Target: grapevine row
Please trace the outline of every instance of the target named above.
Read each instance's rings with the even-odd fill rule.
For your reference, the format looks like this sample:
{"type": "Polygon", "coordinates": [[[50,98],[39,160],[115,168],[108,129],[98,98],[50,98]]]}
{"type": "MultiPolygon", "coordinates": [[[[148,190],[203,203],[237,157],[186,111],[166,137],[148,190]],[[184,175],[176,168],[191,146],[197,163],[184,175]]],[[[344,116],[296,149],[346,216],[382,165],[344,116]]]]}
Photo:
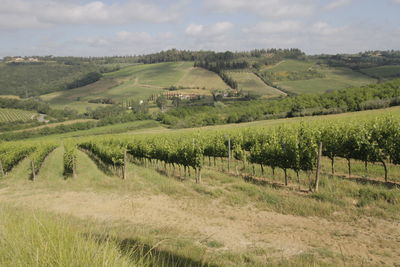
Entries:
{"type": "Polygon", "coordinates": [[[18,164],[21,160],[25,158],[29,155],[35,150],[34,146],[30,144],[12,143],[2,143],[0,147],[0,175],[3,175],[7,172],[11,171],[12,168],[18,164]]]}
{"type": "Polygon", "coordinates": [[[319,146],[322,145],[322,154],[331,159],[333,173],[335,158],[344,158],[348,160],[350,170],[350,159],[376,163],[381,162],[385,169],[385,180],[388,181],[388,172],[387,163],[400,164],[400,120],[392,117],[387,117],[363,122],[349,123],[314,123],[275,127],[271,127],[267,129],[255,128],[226,130],[218,132],[204,132],[199,134],[183,133],[169,135],[143,136],[132,136],[100,138],[80,143],[80,147],[93,153],[104,163],[112,166],[121,167],[125,165],[126,153],[136,159],[149,161],[156,160],[175,167],[175,165],[192,168],[196,171],[196,180],[200,182],[203,165],[204,157],[213,158],[230,158],[261,165],[262,171],[264,166],[270,166],[274,172],[275,168],[281,168],[285,174],[285,184],[288,184],[287,170],[292,169],[298,174],[301,170],[309,174],[316,170],[319,146]]]}
{"type": "Polygon", "coordinates": [[[63,161],[64,171],[63,173],[65,177],[71,176],[75,177],[76,173],[76,158],[77,156],[76,145],[71,143],[68,143],[64,145],[64,150],[63,161]]]}
{"type": "Polygon", "coordinates": [[[46,143],[44,144],[38,145],[36,149],[29,157],[31,161],[31,174],[32,180],[35,180],[37,173],[38,175],[39,170],[47,156],[55,149],[58,145],[54,143],[46,143]]]}

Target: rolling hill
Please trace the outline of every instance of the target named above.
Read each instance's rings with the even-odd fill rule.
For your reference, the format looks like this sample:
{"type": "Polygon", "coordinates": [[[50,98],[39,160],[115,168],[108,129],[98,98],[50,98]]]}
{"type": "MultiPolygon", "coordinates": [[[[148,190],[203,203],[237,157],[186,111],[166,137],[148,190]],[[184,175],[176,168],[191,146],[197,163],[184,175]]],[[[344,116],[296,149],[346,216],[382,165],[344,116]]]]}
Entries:
{"type": "Polygon", "coordinates": [[[285,96],[285,93],[277,89],[267,85],[258,77],[254,73],[248,72],[244,72],[232,71],[227,74],[232,77],[238,84],[238,88],[246,92],[261,96],[264,98],[268,98],[281,96],[285,96]]]}
{"type": "Polygon", "coordinates": [[[267,73],[275,84],[286,90],[296,94],[315,93],[319,93],[351,87],[356,87],[377,82],[376,80],[360,73],[347,68],[335,68],[320,64],[314,61],[284,60],[275,65],[265,67],[262,71],[267,73]]]}
{"type": "Polygon", "coordinates": [[[198,68],[193,68],[193,62],[171,62],[167,63],[147,64],[126,67],[118,71],[105,74],[101,80],[92,84],[82,87],[74,89],[60,91],[40,96],[43,100],[49,102],[53,107],[60,108],[68,107],[83,111],[88,107],[95,108],[102,104],[88,103],[91,100],[110,98],[116,102],[129,99],[140,100],[144,100],[155,94],[159,94],[165,88],[172,86],[182,87],[183,91],[188,90],[193,93],[207,94],[213,89],[225,89],[228,87],[216,74],[206,70],[198,68]]]}
{"type": "Polygon", "coordinates": [[[92,72],[96,71],[100,68],[95,65],[91,64],[69,65],[57,62],[39,62],[37,63],[23,63],[19,64],[5,63],[0,63],[0,94],[3,95],[33,96],[65,89],[68,84],[80,78],[86,74],[92,72]]]}
{"type": "Polygon", "coordinates": [[[361,69],[361,73],[362,72],[373,77],[384,78],[400,77],[400,66],[398,65],[384,65],[386,66],[382,66],[371,68],[361,69]]]}

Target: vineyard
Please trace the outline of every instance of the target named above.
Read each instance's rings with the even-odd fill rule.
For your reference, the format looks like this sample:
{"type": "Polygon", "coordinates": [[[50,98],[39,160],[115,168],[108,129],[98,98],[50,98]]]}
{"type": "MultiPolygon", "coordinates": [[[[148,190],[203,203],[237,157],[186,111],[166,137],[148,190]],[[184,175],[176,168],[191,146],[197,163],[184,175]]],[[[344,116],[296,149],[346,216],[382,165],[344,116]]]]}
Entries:
{"type": "MultiPolygon", "coordinates": [[[[110,166],[115,174],[125,178],[124,167],[127,163],[127,154],[133,162],[146,166],[151,165],[162,169],[167,174],[184,178],[193,170],[196,183],[201,183],[201,172],[204,167],[217,169],[246,177],[256,176],[256,167],[261,170],[260,176],[266,179],[264,167],[269,167],[271,171],[271,178],[275,179],[275,173],[278,168],[283,172],[285,178],[282,182],[286,187],[289,183],[288,170],[293,172],[297,179],[292,179],[291,183],[305,184],[310,190],[318,189],[317,172],[318,161],[325,162],[324,172],[336,176],[335,161],[346,161],[348,177],[361,176],[367,179],[369,165],[378,166],[382,169],[382,177],[371,177],[388,183],[390,179],[389,167],[400,163],[400,125],[398,119],[389,117],[359,123],[325,124],[301,124],[284,127],[280,126],[267,129],[250,130],[246,129],[227,130],[216,133],[209,133],[195,134],[189,133],[170,135],[123,137],[104,137],[80,142],[79,147],[90,153],[105,166],[110,166]],[[364,164],[364,173],[352,173],[353,168],[359,169],[360,164],[364,164]],[[305,178],[300,182],[301,173],[305,178]],[[329,170],[325,167],[329,164],[329,170]]],[[[393,177],[394,181],[398,182],[397,178],[393,177]]]]}
{"type": "MultiPolygon", "coordinates": [[[[215,201],[227,202],[221,209],[235,210],[236,217],[241,212],[259,214],[266,210],[289,215],[331,220],[336,224],[342,219],[335,214],[346,214],[346,220],[360,215],[376,219],[387,218],[397,220],[400,197],[399,191],[400,179],[399,153],[400,149],[400,118],[388,116],[370,117],[356,121],[347,120],[300,122],[276,125],[233,128],[219,128],[215,131],[203,131],[197,130],[144,134],[130,134],[93,136],[56,140],[5,142],[0,143],[1,185],[17,184],[15,193],[24,198],[20,191],[34,181],[35,186],[28,186],[27,191],[39,188],[38,193],[31,204],[41,206],[46,210],[49,204],[55,209],[78,209],[78,215],[86,208],[90,213],[93,207],[100,207],[100,216],[121,210],[122,220],[130,213],[142,223],[159,221],[148,211],[157,208],[164,210],[162,221],[167,218],[162,227],[169,227],[171,221],[179,221],[183,231],[197,226],[185,219],[174,217],[179,210],[174,210],[168,215],[171,205],[195,206],[189,214],[200,212],[199,219],[209,213],[213,217],[220,212],[213,213],[215,201]],[[127,200],[133,196],[140,199],[140,194],[144,194],[143,203],[138,205],[131,203],[136,212],[125,210],[132,206],[127,200]],[[155,206],[143,206],[143,213],[136,213],[144,203],[150,203],[155,206]],[[164,204],[164,194],[171,196],[169,202],[164,204]],[[22,175],[28,181],[14,181],[22,175]],[[155,198],[162,198],[161,202],[152,203],[155,198]],[[153,190],[159,193],[148,196],[153,190]],[[59,187],[58,192],[51,191],[59,187]]],[[[238,220],[225,218],[223,227],[234,225],[240,229],[246,218],[242,217],[238,220]]],[[[257,231],[265,229],[264,224],[275,221],[252,216],[249,220],[259,220],[260,226],[257,231]]],[[[220,246],[233,247],[229,240],[218,235],[214,240],[225,240],[220,246]]],[[[218,260],[231,264],[232,260],[218,256],[218,260]]],[[[178,239],[173,251],[182,251],[178,239]]],[[[209,248],[208,253],[218,252],[218,248],[209,248]]],[[[199,238],[192,236],[190,240],[198,244],[199,238]]],[[[359,236],[352,237],[355,243],[360,242],[359,236]]],[[[188,250],[183,252],[193,256],[193,251],[188,250]]],[[[347,250],[345,255],[352,254],[354,250],[347,250]]],[[[300,228],[294,223],[292,231],[300,228]]],[[[217,215],[219,224],[223,215],[217,215]]],[[[252,234],[246,228],[240,231],[252,234]]],[[[207,223],[205,218],[199,225],[207,223]]],[[[370,232],[373,226],[368,222],[370,232]]],[[[202,227],[192,230],[201,231],[202,227]]]]}
{"type": "MultiPolygon", "coordinates": [[[[228,129],[217,132],[161,134],[151,135],[119,136],[82,138],[65,143],[64,166],[64,175],[75,177],[76,154],[77,147],[86,153],[101,166],[103,170],[126,179],[126,165],[130,162],[146,166],[161,168],[166,174],[182,178],[194,176],[196,183],[201,183],[202,168],[211,168],[252,179],[275,180],[276,171],[283,173],[282,185],[289,186],[289,180],[293,184],[303,185],[311,191],[317,190],[320,172],[338,175],[335,170],[336,162],[346,162],[347,170],[345,174],[349,177],[366,177],[374,174],[368,172],[368,166],[380,166],[381,170],[379,177],[369,177],[384,182],[398,182],[398,177],[390,177],[390,170],[400,163],[400,120],[390,116],[357,122],[327,123],[321,122],[291,124],[290,126],[273,126],[268,128],[228,129]],[[359,164],[364,165],[364,172],[352,173],[353,168],[359,170],[359,164]],[[324,169],[318,168],[318,162],[324,162],[324,169]],[[265,167],[270,169],[270,174],[266,175],[265,167]],[[289,176],[288,171],[294,174],[289,176]]],[[[20,160],[28,156],[32,163],[31,170],[33,180],[47,155],[59,145],[53,142],[41,143],[15,142],[1,144],[0,149],[2,153],[0,157],[3,173],[10,171],[20,160]]],[[[340,175],[344,175],[343,170],[340,175]]]]}
{"type": "Polygon", "coordinates": [[[12,109],[0,109],[0,123],[4,122],[29,121],[33,120],[36,116],[37,114],[31,111],[22,110],[12,109]]]}

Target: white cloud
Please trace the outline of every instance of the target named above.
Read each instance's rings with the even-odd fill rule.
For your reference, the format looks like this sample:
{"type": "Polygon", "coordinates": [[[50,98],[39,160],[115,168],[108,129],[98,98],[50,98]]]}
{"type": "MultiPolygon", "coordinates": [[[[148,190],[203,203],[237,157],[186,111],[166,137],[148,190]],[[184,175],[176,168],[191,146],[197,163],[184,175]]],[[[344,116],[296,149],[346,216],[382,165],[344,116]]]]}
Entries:
{"type": "Polygon", "coordinates": [[[9,30],[28,29],[41,28],[46,27],[46,24],[40,22],[34,17],[23,17],[13,14],[1,14],[0,17],[0,30],[9,30]]]}
{"type": "Polygon", "coordinates": [[[139,54],[153,52],[168,49],[173,47],[172,43],[174,39],[174,34],[167,32],[156,34],[152,34],[145,32],[140,32],[120,31],[111,36],[100,36],[80,38],[74,41],[74,44],[88,46],[99,51],[104,55],[117,54],[139,54]]]}
{"type": "Polygon", "coordinates": [[[346,27],[334,27],[325,22],[315,22],[311,27],[311,32],[312,32],[318,35],[332,35],[338,33],[345,30],[346,27]]]}
{"type": "Polygon", "coordinates": [[[333,0],[335,1],[330,1],[332,2],[328,4],[325,8],[329,10],[340,8],[351,4],[353,0],[333,0]]]}
{"type": "Polygon", "coordinates": [[[142,0],[128,0],[122,3],[108,4],[102,1],[94,1],[84,4],[74,1],[35,0],[2,0],[0,7],[0,16],[11,16],[15,18],[14,20],[0,19],[0,28],[5,29],[16,29],[23,28],[24,23],[17,23],[14,21],[31,21],[36,22],[26,27],[31,28],[37,26],[60,24],[124,24],[136,22],[163,23],[176,21],[181,16],[179,11],[183,6],[179,3],[170,5],[166,7],[142,0]]]}
{"type": "Polygon", "coordinates": [[[193,37],[200,38],[211,37],[215,37],[227,34],[233,27],[234,26],[232,23],[228,22],[219,22],[214,24],[205,26],[203,25],[191,24],[187,27],[185,31],[186,35],[193,37]]]}
{"type": "Polygon", "coordinates": [[[196,36],[201,35],[204,31],[204,26],[202,25],[191,24],[186,28],[185,32],[186,34],[192,36],[196,36]]]}
{"type": "Polygon", "coordinates": [[[254,26],[245,28],[243,31],[247,33],[266,34],[282,33],[287,32],[291,32],[300,31],[302,28],[302,23],[298,21],[281,21],[279,22],[262,22],[255,25],[254,26]]]}
{"type": "Polygon", "coordinates": [[[313,14],[316,8],[313,0],[308,0],[242,0],[205,0],[207,5],[210,10],[214,10],[225,13],[228,12],[239,12],[248,11],[256,14],[262,17],[268,17],[266,18],[275,17],[305,17],[313,14]]]}

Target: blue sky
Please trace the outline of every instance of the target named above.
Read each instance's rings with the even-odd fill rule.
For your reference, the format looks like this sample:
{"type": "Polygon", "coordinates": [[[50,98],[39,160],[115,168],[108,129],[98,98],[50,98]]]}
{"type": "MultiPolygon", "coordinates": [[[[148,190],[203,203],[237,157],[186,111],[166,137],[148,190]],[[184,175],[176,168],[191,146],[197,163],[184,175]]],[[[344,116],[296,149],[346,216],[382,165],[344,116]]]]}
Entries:
{"type": "Polygon", "coordinates": [[[172,48],[196,50],[238,51],[256,48],[300,48],[309,54],[328,53],[349,53],[370,50],[400,49],[400,0],[233,0],[178,0],[174,1],[156,0],[0,0],[0,57],[11,55],[58,55],[91,56],[131,55],[155,52],[172,48]]]}

